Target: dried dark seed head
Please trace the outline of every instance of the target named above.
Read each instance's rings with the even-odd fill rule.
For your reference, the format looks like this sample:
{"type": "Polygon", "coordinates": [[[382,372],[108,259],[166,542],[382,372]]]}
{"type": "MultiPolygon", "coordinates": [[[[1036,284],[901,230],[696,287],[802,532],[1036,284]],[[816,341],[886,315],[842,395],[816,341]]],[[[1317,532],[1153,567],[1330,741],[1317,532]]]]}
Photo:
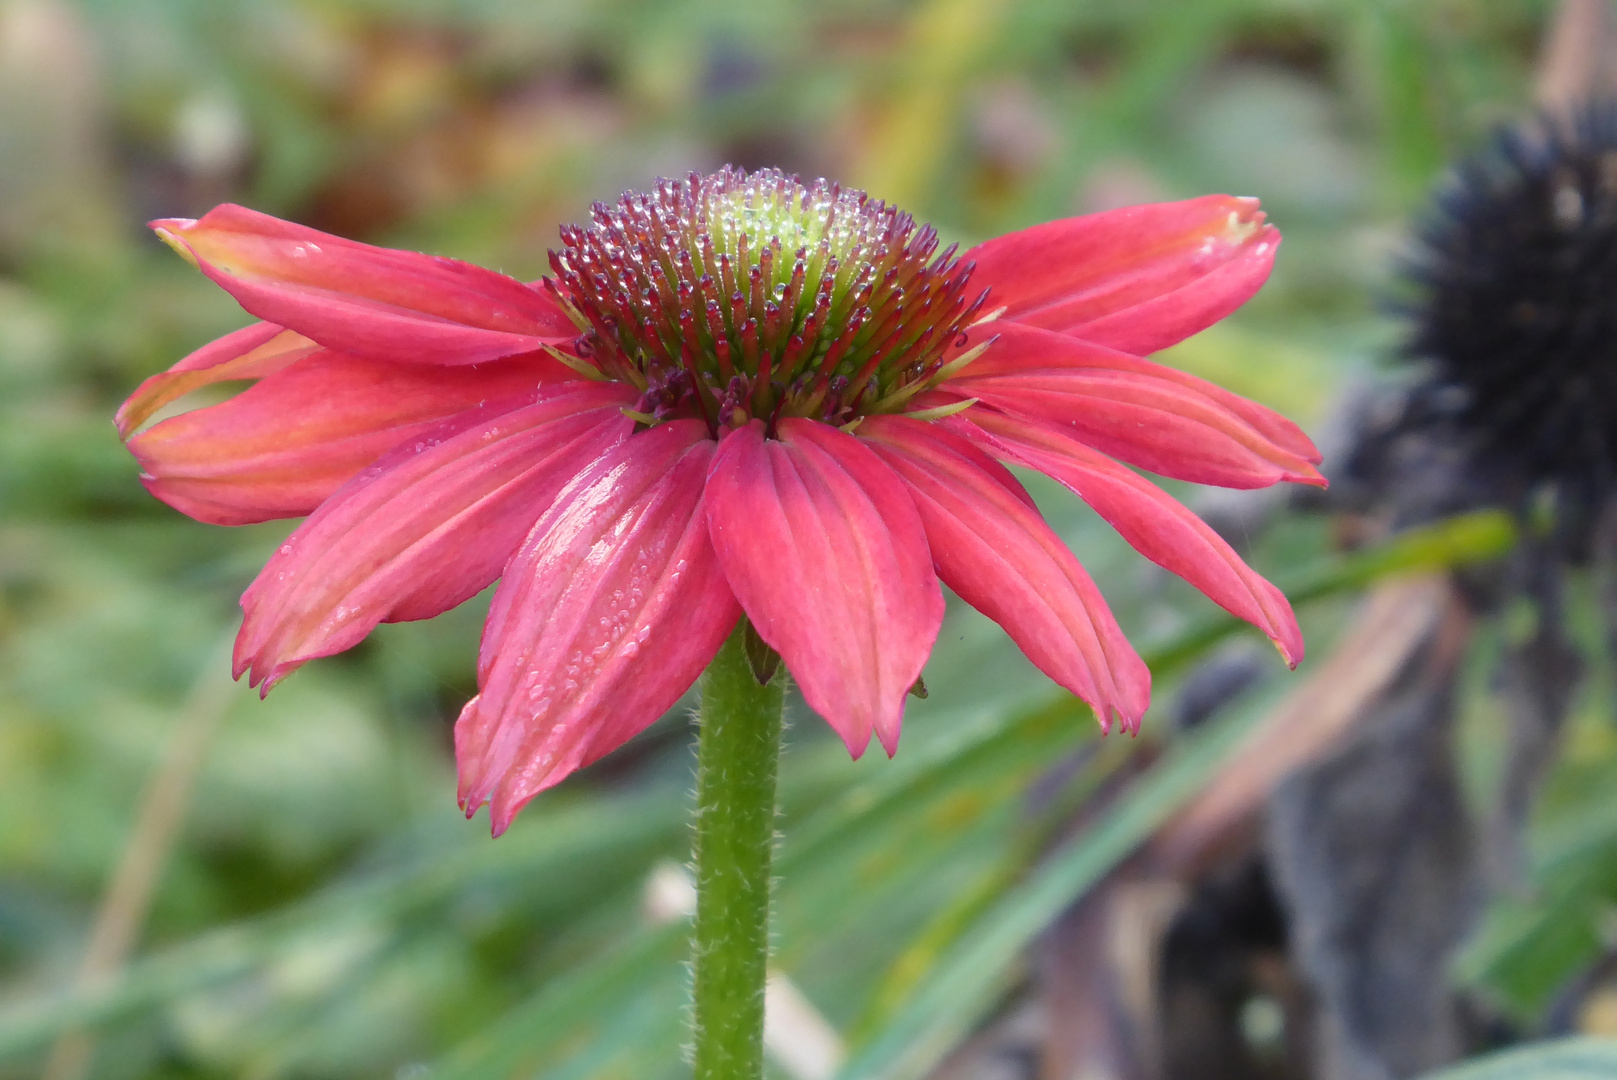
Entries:
{"type": "Polygon", "coordinates": [[[1432,365],[1418,395],[1421,412],[1451,420],[1484,463],[1527,485],[1555,479],[1574,492],[1601,497],[1617,474],[1617,105],[1603,103],[1562,119],[1545,118],[1499,133],[1489,147],[1458,166],[1421,229],[1411,275],[1419,291],[1409,352],[1432,365]]]}
{"type": "Polygon", "coordinates": [[[895,208],[821,179],[806,185],[773,169],[748,174],[730,167],[706,177],[693,173],[682,181],[659,180],[650,194],[626,193],[617,205],[596,204],[590,226],[563,228],[561,250],[549,253],[555,276],[548,284],[571,309],[583,332],[575,353],[612,378],[632,383],[647,392],[647,416],[659,421],[678,415],[703,417],[716,427],[741,423],[752,417],[802,416],[842,423],[872,412],[894,411],[937,380],[946,360],[980,310],[987,293],[967,289],[972,266],[955,259],[953,247],[939,253],[936,233],[895,208]]]}

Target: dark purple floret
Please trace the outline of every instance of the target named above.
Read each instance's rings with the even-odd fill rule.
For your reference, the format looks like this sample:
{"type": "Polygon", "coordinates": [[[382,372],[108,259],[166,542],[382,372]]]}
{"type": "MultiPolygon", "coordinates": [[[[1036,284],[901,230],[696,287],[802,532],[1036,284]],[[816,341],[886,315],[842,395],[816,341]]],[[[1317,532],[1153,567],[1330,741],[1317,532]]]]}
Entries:
{"type": "Polygon", "coordinates": [[[1457,166],[1420,230],[1411,275],[1420,292],[1408,351],[1431,364],[1431,374],[1417,395],[1421,410],[1451,419],[1483,463],[1524,485],[1556,479],[1576,493],[1601,497],[1617,474],[1617,104],[1608,103],[1501,131],[1486,149],[1457,166]]]}

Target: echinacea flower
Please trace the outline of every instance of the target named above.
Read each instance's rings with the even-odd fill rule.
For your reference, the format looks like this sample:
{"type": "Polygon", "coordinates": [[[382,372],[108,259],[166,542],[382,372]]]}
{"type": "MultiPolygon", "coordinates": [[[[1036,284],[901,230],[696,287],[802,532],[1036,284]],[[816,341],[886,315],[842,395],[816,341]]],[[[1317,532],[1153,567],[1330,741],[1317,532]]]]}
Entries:
{"type": "Polygon", "coordinates": [[[1558,481],[1566,499],[1597,504],[1617,492],[1617,288],[1617,102],[1603,101],[1500,129],[1486,146],[1455,166],[1418,231],[1418,243],[1408,268],[1420,299],[1411,309],[1413,328],[1407,351],[1429,366],[1415,391],[1409,424],[1451,421],[1452,433],[1490,478],[1521,490],[1545,481],[1558,481]]]}
{"type": "Polygon", "coordinates": [[[1253,200],[1215,196],[1058,221],[992,240],[958,256],[898,209],[827,182],[724,169],[595,206],[590,226],[563,228],[549,278],[529,284],[459,261],[362,245],[227,204],[198,220],[158,220],[153,228],[262,322],[215,341],[139,387],[118,417],[153,494],[199,520],[232,525],[308,514],[246,592],[234,666],[265,690],[306,661],[352,647],[380,622],[432,617],[499,580],[482,640],[476,695],[456,723],[461,806],[470,814],[489,801],[496,833],[538,792],[619,746],[666,711],[696,679],[743,614],[856,757],[874,735],[889,753],[944,614],[940,581],[1003,626],[1037,666],[1093,707],[1103,725],[1135,729],[1149,701],[1149,674],[1084,570],[1003,463],[1038,469],[1068,485],[1138,549],[1269,635],[1293,665],[1304,647],[1288,601],[1191,512],[1123,463],[1182,480],[1249,489],[1284,480],[1321,484],[1314,445],[1287,419],[1197,378],[1140,358],[1200,330],[1241,305],[1266,279],[1279,238],[1253,200]],[[237,397],[139,429],[158,409],[205,383],[258,379],[237,397]]]}

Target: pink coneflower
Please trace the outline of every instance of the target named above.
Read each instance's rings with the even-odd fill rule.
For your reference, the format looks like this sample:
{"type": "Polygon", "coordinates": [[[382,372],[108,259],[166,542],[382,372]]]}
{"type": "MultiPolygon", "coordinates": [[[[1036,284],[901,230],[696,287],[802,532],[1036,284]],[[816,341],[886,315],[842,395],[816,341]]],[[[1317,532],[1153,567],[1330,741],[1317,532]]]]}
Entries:
{"type": "Polygon", "coordinates": [[[889,754],[945,611],[939,581],[1001,624],[1038,667],[1094,707],[1102,726],[1135,729],[1149,701],[1149,675],[1088,576],[1002,462],[1041,470],[1069,486],[1137,548],[1270,636],[1293,665],[1304,647],[1288,602],[1194,514],[1122,463],[1198,483],[1253,489],[1282,480],[1322,484],[1310,439],[1278,414],[1185,373],[1141,358],[1230,314],[1266,280],[1279,238],[1252,200],[1217,195],[1053,222],[992,240],[958,256],[903,212],[825,181],[727,170],[595,206],[590,226],[563,228],[551,276],[531,285],[463,262],[358,244],[231,205],[153,228],[262,322],[217,340],[139,387],[118,418],[152,493],[198,520],[230,525],[308,514],[245,594],[235,668],[265,690],[304,662],[352,647],[380,622],[433,617],[499,580],[481,645],[478,688],[455,728],[462,804],[469,814],[489,800],[496,833],[538,792],[621,745],[667,710],[704,669],[743,613],[855,756],[875,734],[889,754]],[[164,405],[209,382],[259,379],[237,397],[136,430],[164,405]]]}

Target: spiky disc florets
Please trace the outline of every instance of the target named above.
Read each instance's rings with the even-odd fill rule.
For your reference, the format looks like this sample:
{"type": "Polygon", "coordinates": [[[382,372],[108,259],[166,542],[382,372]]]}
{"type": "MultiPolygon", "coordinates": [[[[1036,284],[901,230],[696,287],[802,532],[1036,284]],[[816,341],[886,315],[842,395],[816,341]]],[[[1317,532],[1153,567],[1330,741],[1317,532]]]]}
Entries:
{"type": "Polygon", "coordinates": [[[609,377],[633,383],[644,390],[647,422],[683,415],[702,415],[714,426],[789,415],[842,423],[870,412],[892,411],[938,379],[948,349],[959,344],[985,297],[967,290],[972,267],[955,259],[953,246],[938,254],[936,233],[895,208],[822,179],[806,185],[773,169],[749,174],[728,168],[707,177],[692,173],[685,181],[659,180],[651,194],[626,194],[617,205],[595,204],[591,226],[562,229],[562,250],[551,252],[552,287],[582,328],[576,352],[609,377]]]}
{"type": "Polygon", "coordinates": [[[1501,132],[1490,147],[1460,165],[1437,199],[1435,209],[1421,230],[1412,274],[1423,295],[1416,307],[1410,351],[1433,365],[1423,397],[1452,416],[1480,452],[1528,482],[1557,478],[1578,487],[1607,490],[1617,470],[1617,106],[1601,104],[1564,119],[1543,118],[1530,125],[1501,132]]]}

